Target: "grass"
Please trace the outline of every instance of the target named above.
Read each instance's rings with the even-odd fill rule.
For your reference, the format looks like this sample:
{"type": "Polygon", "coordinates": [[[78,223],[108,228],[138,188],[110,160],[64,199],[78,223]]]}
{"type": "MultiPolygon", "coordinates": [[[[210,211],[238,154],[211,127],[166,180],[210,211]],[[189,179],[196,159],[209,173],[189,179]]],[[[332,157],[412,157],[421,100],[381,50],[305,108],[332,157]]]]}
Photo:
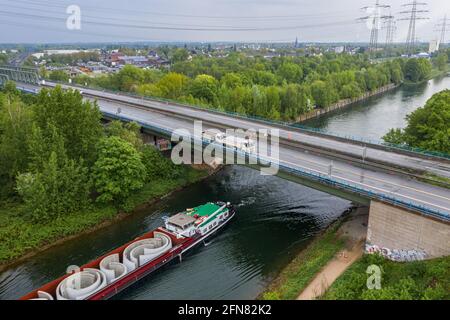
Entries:
{"type": "MultiPolygon", "coordinates": [[[[81,233],[102,223],[114,219],[118,214],[118,210],[111,205],[102,205],[96,204],[89,210],[78,212],[58,218],[44,224],[36,224],[24,218],[24,206],[17,203],[4,203],[0,208],[0,265],[11,261],[22,256],[34,249],[42,247],[69,236],[75,235],[81,233]]],[[[135,193],[129,200],[133,208],[162,196],[176,189],[199,180],[207,175],[207,171],[186,168],[185,172],[180,179],[163,179],[154,181],[144,186],[140,191],[135,193]]]]}
{"type": "Polygon", "coordinates": [[[335,234],[342,222],[338,221],[330,227],[322,234],[319,236],[286,267],[269,287],[260,297],[264,300],[292,300],[297,298],[299,294],[312,280],[317,273],[334,257],[336,253],[344,247],[344,241],[335,234]]]}
{"type": "Polygon", "coordinates": [[[450,189],[450,178],[445,177],[436,175],[432,173],[429,173],[427,172],[424,177],[432,184],[449,189],[450,189]]]}
{"type": "Polygon", "coordinates": [[[432,300],[450,299],[450,257],[439,258],[430,260],[400,263],[391,261],[377,255],[365,255],[357,261],[338,278],[329,289],[322,298],[333,300],[337,299],[354,300],[432,300]],[[366,273],[367,267],[374,264],[378,266],[382,269],[381,284],[381,289],[377,289],[369,290],[366,283],[369,275],[366,273]]]}

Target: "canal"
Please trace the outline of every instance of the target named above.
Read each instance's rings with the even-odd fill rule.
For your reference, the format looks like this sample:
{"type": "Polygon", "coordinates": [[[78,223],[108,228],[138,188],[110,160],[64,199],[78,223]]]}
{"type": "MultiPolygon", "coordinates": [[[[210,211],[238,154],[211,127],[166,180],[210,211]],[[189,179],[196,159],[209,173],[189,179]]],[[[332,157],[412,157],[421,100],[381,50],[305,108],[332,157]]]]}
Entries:
{"type": "MultiPolygon", "coordinates": [[[[184,258],[182,262],[169,265],[118,295],[115,299],[253,299],[259,295],[274,276],[317,234],[340,216],[351,206],[350,202],[277,177],[263,176],[253,169],[237,166],[228,166],[220,172],[169,197],[113,225],[49,249],[0,274],[0,299],[15,299],[35,288],[63,274],[68,265],[81,265],[99,256],[147,231],[155,228],[162,223],[161,217],[205,202],[218,200],[229,201],[237,206],[237,214],[234,220],[205,246],[200,247],[184,258]]],[[[391,127],[405,127],[405,115],[423,105],[432,94],[450,87],[450,77],[444,77],[419,85],[401,87],[382,96],[372,98],[335,113],[309,121],[303,124],[335,133],[379,140],[391,127]]]]}
{"type": "Polygon", "coordinates": [[[35,288],[63,274],[69,265],[81,265],[99,256],[149,230],[153,229],[162,224],[161,217],[210,201],[220,200],[229,201],[237,206],[237,214],[234,220],[205,246],[200,247],[184,258],[181,263],[173,263],[129,288],[118,296],[117,299],[255,299],[268,283],[316,234],[338,218],[352,204],[347,201],[276,177],[260,175],[259,171],[239,166],[228,166],[215,175],[186,189],[164,199],[158,203],[115,224],[90,234],[49,249],[0,274],[0,299],[15,299],[35,288]]]}
{"type": "Polygon", "coordinates": [[[450,77],[440,77],[418,85],[404,85],[394,90],[379,96],[373,97],[365,101],[357,103],[349,107],[323,116],[319,118],[308,120],[301,125],[322,129],[328,132],[374,140],[381,140],[381,137],[387,133],[390,128],[404,128],[406,124],[405,116],[425,104],[428,99],[434,94],[445,89],[450,89],[450,77]]]}

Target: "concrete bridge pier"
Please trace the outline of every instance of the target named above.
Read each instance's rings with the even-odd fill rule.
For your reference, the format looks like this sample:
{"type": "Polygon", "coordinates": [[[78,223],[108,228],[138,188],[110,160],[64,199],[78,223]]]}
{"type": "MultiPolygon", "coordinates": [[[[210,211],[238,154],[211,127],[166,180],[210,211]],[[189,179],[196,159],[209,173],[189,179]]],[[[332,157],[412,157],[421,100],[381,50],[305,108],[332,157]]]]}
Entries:
{"type": "MultiPolygon", "coordinates": [[[[369,212],[369,219],[367,235],[367,244],[377,246],[395,257],[391,260],[399,260],[394,258],[399,256],[397,252],[404,256],[406,252],[410,252],[406,257],[406,261],[415,259],[408,257],[412,256],[414,257],[417,252],[420,259],[421,253],[425,253],[424,259],[428,259],[450,255],[450,223],[427,216],[411,211],[378,201],[371,200],[369,212]]],[[[404,261],[404,258],[399,261],[404,261]]]]}

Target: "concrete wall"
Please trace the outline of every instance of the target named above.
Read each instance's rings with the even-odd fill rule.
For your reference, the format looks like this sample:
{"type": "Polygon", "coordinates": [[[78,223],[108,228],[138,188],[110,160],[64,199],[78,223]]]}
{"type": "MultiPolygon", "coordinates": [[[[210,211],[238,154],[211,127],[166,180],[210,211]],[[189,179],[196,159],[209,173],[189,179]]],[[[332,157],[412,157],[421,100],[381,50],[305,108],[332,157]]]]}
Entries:
{"type": "Polygon", "coordinates": [[[374,245],[391,249],[414,250],[422,250],[426,252],[428,258],[450,255],[450,224],[396,207],[391,205],[372,200],[370,205],[367,238],[367,242],[374,245]]]}

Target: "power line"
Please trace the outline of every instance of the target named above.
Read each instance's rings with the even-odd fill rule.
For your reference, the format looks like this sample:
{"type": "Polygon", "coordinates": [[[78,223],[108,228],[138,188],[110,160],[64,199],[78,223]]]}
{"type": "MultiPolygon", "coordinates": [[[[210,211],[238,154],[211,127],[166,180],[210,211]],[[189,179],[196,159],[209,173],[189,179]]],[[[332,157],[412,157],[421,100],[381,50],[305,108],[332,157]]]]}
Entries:
{"type": "Polygon", "coordinates": [[[410,10],[400,12],[400,14],[406,14],[410,17],[405,17],[398,20],[409,20],[409,25],[407,38],[406,43],[406,52],[410,54],[414,53],[416,42],[416,21],[421,20],[430,19],[423,16],[416,15],[419,13],[428,13],[428,10],[419,10],[417,6],[425,6],[428,4],[424,2],[419,2],[415,0],[413,2],[409,3],[403,5],[403,7],[411,7],[410,10]]]}
{"type": "MultiPolygon", "coordinates": [[[[291,26],[269,27],[246,27],[224,28],[207,27],[205,28],[183,26],[183,27],[147,25],[139,24],[129,24],[95,21],[84,19],[82,23],[86,24],[100,26],[129,28],[149,30],[164,30],[187,31],[227,31],[231,32],[260,31],[290,30],[293,30],[333,26],[344,25],[352,24],[353,20],[331,22],[291,26]]],[[[42,19],[46,21],[51,20],[63,22],[65,23],[66,19],[62,17],[48,16],[19,12],[0,10],[0,14],[8,16],[16,16],[31,19],[42,19]]]]}
{"type": "MultiPolygon", "coordinates": [[[[247,28],[252,28],[244,26],[222,25],[216,25],[194,24],[168,23],[168,22],[161,23],[152,21],[152,25],[171,26],[175,26],[181,27],[184,29],[187,27],[212,28],[228,28],[232,29],[247,28]]],[[[33,14],[36,12],[40,12],[48,14],[54,14],[59,15],[61,19],[65,18],[65,17],[60,10],[56,11],[49,11],[48,7],[44,9],[42,8],[31,8],[33,14]]],[[[101,20],[116,21],[120,19],[110,17],[106,17],[90,15],[83,13],[82,15],[83,19],[87,18],[93,20],[101,20]]],[[[19,13],[28,13],[25,11],[22,10],[30,10],[30,8],[21,6],[7,4],[7,9],[18,9],[22,11],[19,13]]],[[[140,20],[133,18],[132,20],[128,19],[122,19],[121,17],[120,21],[122,22],[139,23],[146,24],[149,22],[145,20],[140,20]]],[[[18,4],[21,5],[21,3],[18,4]]]]}
{"type": "MultiPolygon", "coordinates": [[[[346,11],[341,11],[333,13],[322,13],[298,15],[277,15],[255,16],[222,16],[202,15],[180,14],[153,11],[139,10],[135,10],[122,8],[118,9],[109,7],[103,7],[88,5],[84,5],[80,8],[85,9],[96,10],[105,12],[106,11],[122,14],[127,13],[134,14],[144,14],[158,16],[180,18],[212,19],[225,20],[262,20],[264,21],[274,19],[283,20],[290,19],[295,20],[309,18],[313,19],[334,17],[338,16],[342,18],[349,15],[336,15],[338,14],[349,13],[346,11]]],[[[14,4],[21,3],[28,5],[41,6],[46,8],[51,7],[65,9],[70,4],[57,3],[50,1],[41,0],[37,1],[29,0],[2,0],[13,2],[14,4]]]]}

